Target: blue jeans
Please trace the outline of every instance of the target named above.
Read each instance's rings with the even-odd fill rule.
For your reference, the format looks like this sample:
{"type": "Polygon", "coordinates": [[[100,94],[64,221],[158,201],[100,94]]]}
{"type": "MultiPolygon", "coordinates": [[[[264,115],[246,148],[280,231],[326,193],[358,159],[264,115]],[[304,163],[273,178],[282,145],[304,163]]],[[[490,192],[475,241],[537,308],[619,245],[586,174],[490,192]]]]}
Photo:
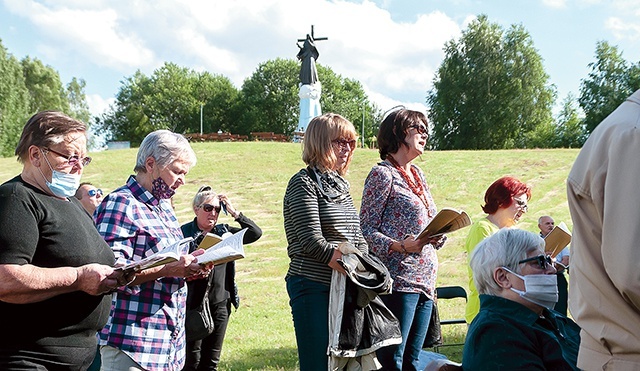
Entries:
{"type": "Polygon", "coordinates": [[[298,350],[300,371],[319,370],[326,371],[328,364],[327,348],[329,339],[328,328],[329,286],[300,276],[291,276],[286,279],[287,292],[289,296],[298,350]]]}
{"type": "Polygon", "coordinates": [[[376,352],[378,358],[382,365],[384,370],[420,370],[420,356],[428,327],[432,309],[433,301],[423,294],[412,293],[395,292],[389,295],[382,295],[380,296],[385,304],[398,319],[403,340],[401,344],[382,348],[376,352]]]}

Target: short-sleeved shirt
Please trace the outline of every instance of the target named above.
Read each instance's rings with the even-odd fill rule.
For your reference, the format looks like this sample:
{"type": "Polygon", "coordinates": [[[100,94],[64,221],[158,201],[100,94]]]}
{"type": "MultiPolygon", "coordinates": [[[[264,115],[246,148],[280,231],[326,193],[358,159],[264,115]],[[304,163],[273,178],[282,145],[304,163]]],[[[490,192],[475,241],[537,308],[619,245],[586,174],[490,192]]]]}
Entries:
{"type": "Polygon", "coordinates": [[[480,304],[479,295],[473,279],[473,273],[470,264],[471,255],[476,246],[483,240],[488,237],[497,232],[499,228],[485,217],[476,221],[470,228],[469,234],[465,243],[465,248],[467,255],[468,285],[468,299],[465,311],[465,319],[469,324],[480,310],[480,304]]]}
{"type": "Polygon", "coordinates": [[[480,295],[481,310],[469,327],[464,346],[462,363],[465,370],[577,370],[577,357],[580,341],[580,328],[575,322],[557,312],[544,309],[541,316],[519,303],[498,296],[480,295]]]}
{"type": "MultiPolygon", "coordinates": [[[[99,343],[120,349],[146,370],[181,370],[184,364],[185,352],[185,338],[184,325],[187,290],[184,278],[164,277],[158,279],[118,290],[114,296],[112,312],[108,322],[101,332],[99,343]]],[[[118,263],[128,263],[139,260],[161,250],[169,245],[182,239],[183,235],[174,212],[168,200],[159,200],[146,190],[131,176],[125,185],[117,189],[105,197],[95,213],[97,229],[114,251],[118,263]]],[[[183,253],[188,253],[187,243],[183,253]]]]}
{"type": "MultiPolygon", "coordinates": [[[[51,196],[32,186],[17,176],[0,186],[0,264],[30,264],[41,268],[76,267],[92,263],[114,266],[114,255],[95,228],[93,221],[75,197],[64,199],[51,196]]],[[[0,301],[0,365],[9,360],[15,360],[17,350],[23,356],[27,354],[36,363],[55,364],[73,369],[80,368],[94,357],[96,344],[95,333],[106,323],[109,313],[111,296],[95,296],[79,291],[58,295],[40,302],[25,304],[13,304],[0,301]]]]}
{"type": "Polygon", "coordinates": [[[376,255],[388,269],[393,279],[393,292],[423,293],[430,298],[434,298],[437,275],[438,262],[436,250],[432,245],[426,245],[420,253],[410,253],[392,252],[388,249],[396,241],[404,239],[406,235],[418,235],[428,224],[436,213],[436,206],[422,172],[417,166],[413,165],[420,177],[418,181],[422,182],[427,203],[426,205],[411,189],[400,173],[389,162],[382,162],[372,168],[365,182],[360,213],[360,221],[364,237],[367,242],[372,253],[376,255]]]}

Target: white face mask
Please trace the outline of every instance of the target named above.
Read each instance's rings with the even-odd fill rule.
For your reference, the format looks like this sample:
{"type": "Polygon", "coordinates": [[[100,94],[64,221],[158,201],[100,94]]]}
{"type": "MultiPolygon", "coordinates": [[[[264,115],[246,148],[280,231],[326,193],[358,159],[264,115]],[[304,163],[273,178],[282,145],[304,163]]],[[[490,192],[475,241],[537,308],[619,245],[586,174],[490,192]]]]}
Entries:
{"type": "Polygon", "coordinates": [[[525,285],[525,292],[511,287],[510,289],[518,294],[524,299],[533,303],[544,307],[548,309],[552,309],[558,301],[558,295],[557,276],[554,274],[534,274],[523,276],[512,271],[505,267],[502,268],[523,280],[525,285]]]}
{"type": "Polygon", "coordinates": [[[53,168],[46,157],[44,153],[43,154],[44,158],[50,168],[52,172],[52,178],[51,182],[48,181],[40,169],[38,168],[45,181],[45,183],[52,193],[57,196],[62,198],[74,196],[76,191],[78,188],[80,183],[81,177],[80,175],[72,174],[67,174],[53,169],[53,168]]]}

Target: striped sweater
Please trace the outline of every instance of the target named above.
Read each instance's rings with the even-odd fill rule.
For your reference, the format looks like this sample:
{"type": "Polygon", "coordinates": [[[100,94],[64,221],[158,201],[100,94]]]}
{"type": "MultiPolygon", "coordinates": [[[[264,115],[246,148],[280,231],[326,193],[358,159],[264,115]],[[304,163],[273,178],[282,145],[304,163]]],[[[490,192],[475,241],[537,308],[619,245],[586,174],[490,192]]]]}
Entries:
{"type": "Polygon", "coordinates": [[[296,173],[289,181],[284,198],[283,205],[284,226],[288,244],[287,252],[291,260],[287,276],[303,276],[329,285],[331,281],[331,269],[328,265],[334,250],[339,242],[349,242],[363,252],[367,252],[368,248],[361,232],[359,221],[359,217],[350,194],[348,183],[335,172],[323,173],[307,168],[296,173]]]}

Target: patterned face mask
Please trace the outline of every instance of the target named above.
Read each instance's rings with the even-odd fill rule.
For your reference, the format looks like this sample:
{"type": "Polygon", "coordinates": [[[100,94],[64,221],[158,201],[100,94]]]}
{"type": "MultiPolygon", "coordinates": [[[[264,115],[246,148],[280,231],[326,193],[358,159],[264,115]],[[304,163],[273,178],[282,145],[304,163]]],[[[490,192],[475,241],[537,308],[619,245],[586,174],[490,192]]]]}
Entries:
{"type": "Polygon", "coordinates": [[[167,185],[165,181],[161,177],[155,178],[152,183],[152,188],[151,192],[154,197],[160,200],[163,199],[170,199],[175,193],[175,191],[167,185]]]}

